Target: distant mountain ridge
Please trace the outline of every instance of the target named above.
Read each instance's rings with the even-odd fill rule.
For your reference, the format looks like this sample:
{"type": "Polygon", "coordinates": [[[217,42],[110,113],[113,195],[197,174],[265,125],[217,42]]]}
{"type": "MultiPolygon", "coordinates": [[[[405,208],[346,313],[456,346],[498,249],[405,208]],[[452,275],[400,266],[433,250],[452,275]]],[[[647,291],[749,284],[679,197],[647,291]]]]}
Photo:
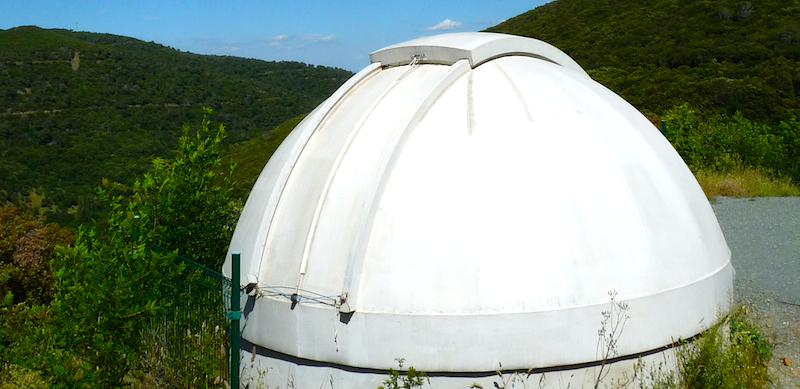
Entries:
{"type": "Polygon", "coordinates": [[[756,2],[721,0],[676,1],[672,0],[556,0],[509,19],[486,30],[532,37],[551,43],[577,60],[592,77],[616,92],[647,114],[654,116],[684,102],[704,111],[729,114],[739,111],[751,119],[773,124],[800,113],[800,6],[799,0],[768,0],[756,2]]]}
{"type": "Polygon", "coordinates": [[[225,124],[229,134],[228,143],[241,142],[263,134],[283,122],[313,109],[353,74],[349,71],[295,62],[270,62],[243,58],[190,54],[157,44],[123,36],[24,26],[0,31],[0,203],[35,188],[44,192],[46,205],[54,205],[54,220],[68,220],[67,209],[89,199],[102,177],[130,184],[134,177],[145,170],[154,156],[168,157],[175,147],[182,125],[199,123],[202,105],[216,110],[212,119],[225,124]]]}

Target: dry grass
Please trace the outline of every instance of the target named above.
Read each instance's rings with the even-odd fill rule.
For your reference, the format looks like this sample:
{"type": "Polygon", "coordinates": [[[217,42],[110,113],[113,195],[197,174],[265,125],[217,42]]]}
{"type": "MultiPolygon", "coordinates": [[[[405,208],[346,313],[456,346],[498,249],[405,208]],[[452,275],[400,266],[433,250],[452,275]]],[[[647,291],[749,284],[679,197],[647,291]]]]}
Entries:
{"type": "Polygon", "coordinates": [[[43,389],[47,388],[54,382],[50,379],[43,378],[41,372],[25,368],[15,364],[7,364],[3,365],[0,365],[0,389],[18,389],[22,388],[29,389],[43,389]]]}
{"type": "Polygon", "coordinates": [[[758,169],[747,167],[741,167],[729,172],[724,173],[708,170],[700,170],[695,172],[695,176],[708,198],[719,196],[740,197],[773,197],[800,196],[800,189],[786,177],[779,178],[771,177],[758,169]]]}

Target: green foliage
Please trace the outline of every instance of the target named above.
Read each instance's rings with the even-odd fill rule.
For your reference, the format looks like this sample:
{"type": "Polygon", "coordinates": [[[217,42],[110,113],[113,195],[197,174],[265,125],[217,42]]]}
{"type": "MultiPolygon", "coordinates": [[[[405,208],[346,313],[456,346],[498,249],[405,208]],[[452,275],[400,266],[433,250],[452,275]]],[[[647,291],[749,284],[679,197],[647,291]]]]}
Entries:
{"type": "Polygon", "coordinates": [[[742,165],[757,168],[761,168],[769,172],[788,175],[799,181],[798,169],[800,162],[796,157],[797,151],[787,147],[787,139],[790,143],[798,141],[791,137],[800,135],[798,123],[793,116],[788,123],[782,121],[777,131],[769,126],[755,123],[744,118],[741,114],[737,113],[730,117],[723,115],[713,115],[708,118],[703,118],[686,103],[668,111],[663,117],[667,124],[666,136],[690,168],[695,171],[702,169],[723,172],[731,171],[742,165]]]}
{"type": "Polygon", "coordinates": [[[108,192],[101,190],[101,197],[110,203],[111,213],[104,229],[80,229],[76,243],[63,249],[54,264],[57,270],[58,293],[51,305],[53,310],[52,335],[58,349],[65,352],[51,356],[45,369],[67,388],[83,383],[104,387],[118,387],[131,365],[139,358],[141,345],[140,332],[148,326],[150,318],[164,308],[169,295],[179,292],[167,280],[178,275],[184,268],[176,266],[175,257],[150,251],[149,234],[143,232],[143,225],[132,217],[136,203],[123,207],[120,197],[108,197],[108,192]],[[69,364],[74,358],[77,363],[69,364]]]}
{"type": "Polygon", "coordinates": [[[134,210],[152,229],[152,242],[166,248],[179,251],[182,255],[212,269],[220,269],[241,205],[230,197],[234,184],[229,180],[230,172],[226,175],[215,172],[221,165],[221,145],[227,134],[223,125],[213,128],[208,118],[212,110],[205,107],[201,125],[193,133],[188,125],[184,126],[176,157],[170,162],[156,158],[150,171],[134,184],[134,199],[138,204],[134,210]]]}
{"type": "MultiPolygon", "coordinates": [[[[378,389],[403,389],[422,388],[426,382],[430,385],[430,380],[424,372],[420,372],[411,367],[404,374],[401,372],[390,368],[389,376],[378,389]]],[[[404,358],[398,358],[399,367],[403,368],[404,358]]]]}
{"type": "Polygon", "coordinates": [[[723,320],[711,328],[693,344],[679,350],[678,356],[680,363],[679,370],[683,388],[759,388],[764,387],[768,380],[766,364],[771,355],[770,346],[753,325],[738,316],[734,315],[723,320]]]}
{"type": "Polygon", "coordinates": [[[207,106],[216,109],[216,119],[227,124],[230,143],[238,143],[261,135],[282,122],[312,109],[352,75],[347,71],[293,62],[270,62],[241,58],[197,55],[127,37],[60,30],[47,30],[31,26],[0,30],[0,186],[0,201],[11,199],[15,193],[27,193],[30,188],[43,188],[47,206],[56,205],[58,209],[48,214],[48,219],[68,226],[91,222],[93,204],[94,188],[102,178],[129,185],[148,169],[153,157],[171,158],[183,123],[190,121],[200,107],[207,106]]]}
{"type": "Polygon", "coordinates": [[[744,311],[739,310],[721,319],[693,341],[678,346],[676,351],[677,363],[676,371],[667,372],[662,370],[662,365],[648,372],[641,361],[635,365],[632,379],[624,383],[620,386],[657,389],[681,388],[694,389],[718,389],[765,388],[769,383],[769,375],[767,369],[767,363],[772,355],[770,344],[758,330],[746,317],[744,311]]]}
{"type": "Polygon", "coordinates": [[[87,50],[90,45],[86,42],[68,35],[54,32],[63,30],[44,30],[34,26],[23,26],[6,30],[0,30],[0,62],[44,60],[67,60],[72,58],[74,51],[79,50],[87,50]]]}
{"type": "MultiPolygon", "coordinates": [[[[49,306],[43,305],[29,305],[24,303],[10,304],[6,300],[0,308],[0,371],[5,366],[17,365],[26,369],[30,368],[36,370],[42,365],[44,356],[52,350],[47,342],[42,342],[42,334],[46,332],[51,316],[49,306]]],[[[0,384],[14,382],[13,380],[5,380],[6,375],[0,374],[0,384]]]]}
{"type": "Polygon", "coordinates": [[[788,176],[793,178],[800,183],[798,179],[800,176],[800,123],[794,115],[786,121],[782,121],[779,125],[778,137],[782,138],[782,144],[785,150],[784,159],[786,161],[783,172],[788,176]]]}
{"type": "Polygon", "coordinates": [[[124,186],[106,181],[97,194],[108,211],[102,223],[90,228],[80,228],[74,245],[62,248],[54,264],[58,282],[58,291],[51,305],[53,317],[47,332],[41,334],[41,342],[53,345],[41,367],[62,387],[91,386],[118,387],[131,368],[139,364],[145,349],[141,334],[151,327],[153,318],[166,309],[177,299],[191,298],[176,280],[187,278],[185,263],[177,261],[174,254],[152,251],[150,242],[174,243],[174,248],[208,261],[221,262],[237,209],[230,197],[231,184],[224,179],[225,186],[216,185],[217,175],[213,170],[220,163],[219,148],[225,134],[224,127],[212,128],[207,116],[212,110],[205,109],[201,126],[193,133],[186,127],[175,159],[171,162],[157,159],[143,179],[133,185],[130,196],[117,195],[124,186]]]}
{"type": "Polygon", "coordinates": [[[52,299],[54,291],[54,282],[53,275],[50,269],[50,262],[54,256],[55,246],[71,243],[74,239],[74,231],[62,228],[54,223],[44,224],[41,217],[34,216],[29,212],[21,212],[17,207],[9,205],[0,208],[0,296],[6,297],[12,295],[11,302],[15,304],[24,302],[31,305],[46,304],[52,299]]]}
{"type": "Polygon", "coordinates": [[[37,387],[38,376],[17,363],[26,363],[19,358],[28,355],[42,355],[42,345],[32,340],[33,335],[44,326],[49,317],[49,310],[47,306],[55,295],[55,278],[50,266],[51,261],[55,255],[55,246],[71,243],[75,238],[74,231],[62,228],[53,223],[45,225],[40,217],[35,216],[30,212],[24,212],[12,205],[5,205],[0,210],[0,370],[6,371],[0,374],[0,388],[7,384],[16,387],[37,387]]]}

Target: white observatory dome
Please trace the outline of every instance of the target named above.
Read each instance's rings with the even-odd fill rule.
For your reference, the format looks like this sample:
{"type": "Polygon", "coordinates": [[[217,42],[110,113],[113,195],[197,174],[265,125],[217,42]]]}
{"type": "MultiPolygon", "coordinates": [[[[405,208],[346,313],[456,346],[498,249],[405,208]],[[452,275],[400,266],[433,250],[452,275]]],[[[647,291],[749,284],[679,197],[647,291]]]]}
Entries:
{"type": "MultiPolygon", "coordinates": [[[[370,65],[351,78],[295,128],[265,166],[248,199],[229,247],[242,255],[242,283],[257,282],[256,296],[243,303],[242,337],[277,359],[304,366],[323,366],[334,370],[379,372],[398,367],[396,358],[404,358],[406,366],[441,375],[508,370],[592,364],[600,359],[597,348],[602,312],[609,309],[609,291],[616,291],[616,300],[629,304],[628,320],[616,346],[620,356],[639,355],[701,332],[730,302],[733,274],[729,251],[712,209],[689,169],[661,133],[629,103],[590,78],[574,60],[554,47],[534,39],[491,33],[459,33],[420,38],[372,52],[370,65]]],[[[230,253],[223,272],[230,276],[230,253]]]]}

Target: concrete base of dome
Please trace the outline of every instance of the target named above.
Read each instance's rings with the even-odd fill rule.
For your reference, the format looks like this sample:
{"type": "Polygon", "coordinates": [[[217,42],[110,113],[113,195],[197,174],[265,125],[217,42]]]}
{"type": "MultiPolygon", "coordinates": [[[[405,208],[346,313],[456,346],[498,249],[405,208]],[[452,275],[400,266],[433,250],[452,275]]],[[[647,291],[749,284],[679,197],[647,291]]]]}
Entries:
{"type": "MultiPolygon", "coordinates": [[[[249,388],[336,389],[344,388],[353,389],[372,389],[381,386],[389,376],[389,372],[375,369],[366,369],[300,359],[275,352],[244,342],[241,354],[242,361],[241,383],[249,388]],[[243,350],[250,347],[250,351],[243,350]]],[[[449,372],[429,373],[430,384],[422,387],[439,389],[458,388],[493,388],[497,386],[504,388],[553,388],[557,389],[594,388],[595,382],[601,371],[601,364],[584,364],[583,365],[543,368],[529,371],[481,372],[449,372]]],[[[665,373],[675,368],[675,354],[673,348],[652,351],[646,355],[616,358],[602,368],[603,377],[599,387],[625,387],[624,383],[631,381],[636,363],[644,363],[644,372],[648,372],[652,369],[658,369],[665,373]]]]}

